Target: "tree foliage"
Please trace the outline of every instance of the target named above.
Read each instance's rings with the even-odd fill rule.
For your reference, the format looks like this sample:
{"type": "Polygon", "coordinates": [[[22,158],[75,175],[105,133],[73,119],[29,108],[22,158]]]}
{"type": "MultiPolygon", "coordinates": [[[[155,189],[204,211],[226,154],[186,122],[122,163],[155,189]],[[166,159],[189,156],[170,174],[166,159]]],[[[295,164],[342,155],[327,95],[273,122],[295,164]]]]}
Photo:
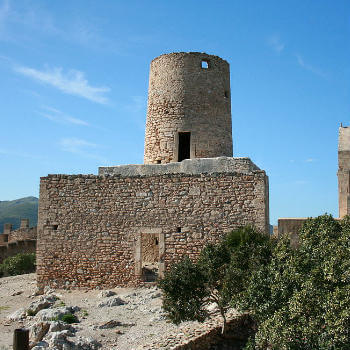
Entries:
{"type": "Polygon", "coordinates": [[[186,256],[167,272],[159,284],[164,293],[163,302],[163,307],[171,320],[175,323],[188,320],[194,320],[203,321],[209,316],[207,306],[211,303],[216,303],[223,318],[223,333],[226,325],[226,314],[232,302],[239,295],[244,292],[254,271],[259,268],[260,264],[266,264],[271,256],[272,242],[267,235],[261,233],[248,226],[230,232],[219,244],[208,244],[202,251],[197,262],[193,262],[186,256]]]}
{"type": "Polygon", "coordinates": [[[288,237],[282,238],[275,247],[270,265],[263,265],[254,272],[249,284],[237,303],[241,310],[249,311],[254,318],[258,326],[258,330],[247,349],[295,350],[309,350],[313,349],[328,350],[334,349],[343,350],[350,348],[350,217],[338,222],[328,215],[324,215],[317,218],[308,220],[300,230],[298,248],[292,248],[288,237]]]}

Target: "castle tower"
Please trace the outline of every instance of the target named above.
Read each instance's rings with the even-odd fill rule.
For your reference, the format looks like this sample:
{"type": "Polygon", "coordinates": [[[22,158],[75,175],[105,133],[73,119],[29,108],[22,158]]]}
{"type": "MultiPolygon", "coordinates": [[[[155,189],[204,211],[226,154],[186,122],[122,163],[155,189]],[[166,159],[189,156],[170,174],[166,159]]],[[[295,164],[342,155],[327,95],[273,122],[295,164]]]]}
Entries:
{"type": "Polygon", "coordinates": [[[350,127],[346,127],[340,126],[339,130],[338,151],[338,189],[339,211],[339,217],[341,218],[345,216],[350,214],[350,127]]]}
{"type": "Polygon", "coordinates": [[[154,59],[151,63],[149,81],[148,104],[145,138],[144,164],[156,164],[182,161],[183,159],[202,158],[210,158],[222,156],[232,157],[232,132],[230,90],[230,79],[229,64],[219,57],[202,53],[185,53],[181,52],[162,55],[154,59]]]}

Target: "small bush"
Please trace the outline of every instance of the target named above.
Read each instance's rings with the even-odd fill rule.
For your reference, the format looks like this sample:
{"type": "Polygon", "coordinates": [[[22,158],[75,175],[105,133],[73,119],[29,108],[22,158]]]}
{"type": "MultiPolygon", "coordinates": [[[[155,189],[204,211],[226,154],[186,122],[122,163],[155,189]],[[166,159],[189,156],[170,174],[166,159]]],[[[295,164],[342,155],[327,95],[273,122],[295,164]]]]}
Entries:
{"type": "Polygon", "coordinates": [[[1,265],[0,263],[0,276],[11,276],[29,273],[34,272],[36,268],[35,265],[36,258],[34,253],[20,253],[16,255],[5,259],[1,265]]]}
{"type": "Polygon", "coordinates": [[[76,316],[70,313],[66,314],[64,314],[61,318],[60,316],[60,320],[66,323],[70,324],[78,322],[78,320],[76,316]]]}

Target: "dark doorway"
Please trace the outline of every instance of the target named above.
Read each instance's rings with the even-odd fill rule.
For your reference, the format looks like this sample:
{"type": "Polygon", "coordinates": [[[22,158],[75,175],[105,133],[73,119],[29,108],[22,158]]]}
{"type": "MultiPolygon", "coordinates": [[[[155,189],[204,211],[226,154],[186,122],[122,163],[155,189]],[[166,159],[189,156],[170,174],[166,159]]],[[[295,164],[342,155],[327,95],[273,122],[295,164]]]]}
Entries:
{"type": "Polygon", "coordinates": [[[179,136],[178,149],[178,162],[180,162],[185,159],[190,159],[190,143],[191,133],[189,132],[179,132],[179,136]]]}

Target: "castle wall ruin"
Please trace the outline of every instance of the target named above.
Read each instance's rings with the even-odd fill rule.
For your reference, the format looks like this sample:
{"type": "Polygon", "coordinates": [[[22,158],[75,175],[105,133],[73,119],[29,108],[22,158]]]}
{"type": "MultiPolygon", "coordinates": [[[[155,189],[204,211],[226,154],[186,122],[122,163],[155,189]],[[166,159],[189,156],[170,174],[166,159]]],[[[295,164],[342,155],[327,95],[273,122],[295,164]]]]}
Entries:
{"type": "Polygon", "coordinates": [[[181,172],[180,164],[177,170],[167,171],[167,167],[172,168],[173,164],[164,165],[138,166],[137,174],[129,175],[133,166],[110,167],[109,174],[103,174],[107,168],[100,169],[101,175],[51,175],[41,178],[39,212],[37,258],[38,286],[93,288],[97,287],[134,286],[142,284],[145,280],[142,269],[143,261],[155,257],[155,252],[150,249],[143,258],[142,246],[149,244],[143,237],[150,234],[150,240],[157,241],[158,251],[157,255],[160,275],[174,262],[186,254],[195,259],[199,254],[205,243],[218,241],[226,232],[245,224],[252,224],[266,233],[268,229],[268,179],[264,171],[260,170],[247,158],[219,158],[215,159],[196,159],[197,168],[190,159],[181,163],[188,173],[181,172]],[[163,167],[164,174],[152,174],[154,167],[163,167]]]}
{"type": "Polygon", "coordinates": [[[21,219],[21,223],[20,228],[12,231],[12,224],[8,223],[4,223],[4,233],[0,235],[0,263],[2,263],[4,259],[15,255],[19,253],[35,253],[36,249],[37,227],[29,227],[29,219],[21,219]]]}

